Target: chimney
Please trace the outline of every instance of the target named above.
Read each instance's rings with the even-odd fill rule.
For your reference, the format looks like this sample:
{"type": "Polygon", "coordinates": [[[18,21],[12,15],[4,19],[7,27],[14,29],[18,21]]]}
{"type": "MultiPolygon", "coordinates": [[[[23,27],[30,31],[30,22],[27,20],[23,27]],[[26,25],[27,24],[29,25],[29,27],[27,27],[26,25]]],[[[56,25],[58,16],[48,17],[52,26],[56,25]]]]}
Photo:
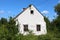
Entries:
{"type": "Polygon", "coordinates": [[[31,11],[31,8],[32,4],[29,5],[31,11]]]}
{"type": "Polygon", "coordinates": [[[25,9],[27,8],[23,8],[23,11],[27,10],[25,9]]]}
{"type": "Polygon", "coordinates": [[[31,4],[28,6],[31,7],[33,5],[31,4]]]}

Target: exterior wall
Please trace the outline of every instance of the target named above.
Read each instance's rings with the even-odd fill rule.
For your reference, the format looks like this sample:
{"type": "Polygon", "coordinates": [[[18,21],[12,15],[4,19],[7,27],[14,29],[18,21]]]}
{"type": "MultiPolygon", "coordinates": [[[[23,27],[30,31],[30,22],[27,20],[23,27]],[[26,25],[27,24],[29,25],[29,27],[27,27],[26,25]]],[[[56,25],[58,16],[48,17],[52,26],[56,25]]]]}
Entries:
{"type": "Polygon", "coordinates": [[[24,32],[24,27],[23,26],[24,24],[28,24],[28,28],[31,32],[32,29],[32,32],[36,35],[46,34],[47,32],[46,28],[46,24],[44,20],[44,17],[37,11],[33,5],[32,5],[30,10],[30,7],[28,8],[21,14],[16,18],[16,23],[18,24],[19,22],[19,33],[24,34],[24,35],[28,34],[28,32],[24,32]],[[41,31],[37,31],[36,29],[36,25],[39,24],[41,25],[41,31]],[[31,14],[30,11],[31,10],[35,11],[34,12],[34,14],[31,14]]]}

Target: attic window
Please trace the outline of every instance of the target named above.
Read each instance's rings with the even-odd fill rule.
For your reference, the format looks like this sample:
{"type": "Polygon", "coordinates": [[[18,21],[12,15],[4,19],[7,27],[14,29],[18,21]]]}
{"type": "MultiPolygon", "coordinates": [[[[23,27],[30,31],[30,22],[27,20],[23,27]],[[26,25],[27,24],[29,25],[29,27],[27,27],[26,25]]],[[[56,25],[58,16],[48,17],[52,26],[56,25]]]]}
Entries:
{"type": "Polygon", "coordinates": [[[31,10],[30,13],[33,14],[34,12],[35,11],[31,10]]]}

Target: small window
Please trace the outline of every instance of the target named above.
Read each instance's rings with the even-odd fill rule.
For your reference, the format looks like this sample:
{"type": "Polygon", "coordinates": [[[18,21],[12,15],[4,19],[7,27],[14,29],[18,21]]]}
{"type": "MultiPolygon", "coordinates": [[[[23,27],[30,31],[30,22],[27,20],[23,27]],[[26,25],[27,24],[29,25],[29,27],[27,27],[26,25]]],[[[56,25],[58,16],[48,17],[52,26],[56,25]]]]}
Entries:
{"type": "Polygon", "coordinates": [[[37,31],[40,31],[41,29],[40,25],[37,25],[37,31]]]}
{"type": "Polygon", "coordinates": [[[31,14],[35,13],[33,12],[35,11],[31,10],[31,14]]]}
{"type": "Polygon", "coordinates": [[[24,25],[24,31],[28,31],[28,25],[24,25]]]}

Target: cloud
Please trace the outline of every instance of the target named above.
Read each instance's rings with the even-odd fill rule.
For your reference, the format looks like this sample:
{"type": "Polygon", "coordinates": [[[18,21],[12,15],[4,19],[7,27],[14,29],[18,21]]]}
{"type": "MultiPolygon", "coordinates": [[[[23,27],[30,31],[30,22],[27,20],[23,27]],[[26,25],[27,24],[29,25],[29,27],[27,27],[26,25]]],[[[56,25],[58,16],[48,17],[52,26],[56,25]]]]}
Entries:
{"type": "Polygon", "coordinates": [[[60,3],[60,0],[57,2],[60,3]]]}
{"type": "Polygon", "coordinates": [[[55,13],[55,17],[57,14],[58,13],[55,13]]]}
{"type": "Polygon", "coordinates": [[[40,13],[44,14],[48,14],[50,12],[46,10],[45,10],[40,13]]]}
{"type": "Polygon", "coordinates": [[[58,16],[56,12],[54,15],[54,17],[57,17],[58,16]]]}
{"type": "Polygon", "coordinates": [[[11,12],[12,11],[1,10],[0,9],[0,14],[5,14],[6,13],[10,14],[11,12]]]}
{"type": "Polygon", "coordinates": [[[2,14],[6,12],[4,10],[0,10],[0,14],[2,14]]]}
{"type": "Polygon", "coordinates": [[[11,13],[11,11],[8,11],[8,13],[11,13]]]}

